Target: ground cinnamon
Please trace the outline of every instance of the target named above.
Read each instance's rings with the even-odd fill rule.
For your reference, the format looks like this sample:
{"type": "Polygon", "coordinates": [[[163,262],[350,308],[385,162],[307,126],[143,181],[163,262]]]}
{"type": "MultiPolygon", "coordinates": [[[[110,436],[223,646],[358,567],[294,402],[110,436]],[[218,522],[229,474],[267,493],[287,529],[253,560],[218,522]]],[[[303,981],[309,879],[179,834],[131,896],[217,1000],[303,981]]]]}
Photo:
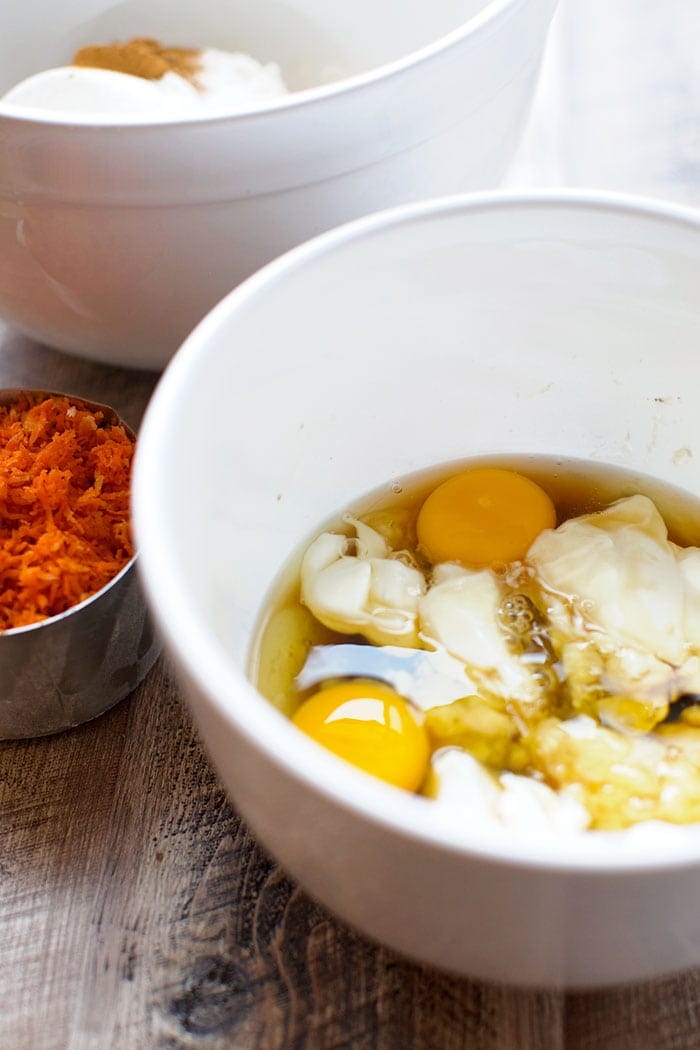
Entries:
{"type": "Polygon", "coordinates": [[[125,43],[114,43],[102,46],[87,46],[78,50],[73,59],[72,65],[104,69],[128,74],[150,80],[160,80],[167,72],[173,72],[194,83],[201,66],[199,49],[165,47],[155,40],[148,38],[135,38],[125,43]]]}

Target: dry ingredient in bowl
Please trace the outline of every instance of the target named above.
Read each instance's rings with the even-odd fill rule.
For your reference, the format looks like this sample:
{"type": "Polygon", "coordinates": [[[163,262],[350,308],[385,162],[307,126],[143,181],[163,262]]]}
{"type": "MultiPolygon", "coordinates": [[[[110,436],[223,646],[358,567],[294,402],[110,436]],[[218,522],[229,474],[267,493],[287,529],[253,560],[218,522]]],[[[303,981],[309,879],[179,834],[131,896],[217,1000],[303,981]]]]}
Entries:
{"type": "Polygon", "coordinates": [[[106,421],[104,413],[77,400],[55,395],[34,400],[24,394],[16,402],[0,407],[0,630],[28,625],[58,614],[79,603],[106,585],[134,556],[130,527],[130,474],[135,442],[123,426],[106,421]]]}
{"type": "Polygon", "coordinates": [[[73,58],[72,66],[103,69],[139,77],[148,80],[157,80],[169,73],[175,73],[195,83],[197,73],[201,68],[200,52],[193,48],[167,47],[152,38],[135,38],[125,43],[114,43],[106,45],[90,45],[78,50],[73,58]]]}
{"type": "Polygon", "coordinates": [[[652,821],[685,824],[700,822],[700,509],[694,498],[626,471],[578,460],[510,459],[448,465],[388,487],[317,535],[293,564],[259,635],[253,669],[259,688],[305,732],[339,756],[395,786],[423,793],[436,802],[436,816],[457,826],[500,825],[519,832],[613,831],[652,821]]]}
{"type": "Polygon", "coordinates": [[[119,115],[133,113],[152,116],[205,114],[212,110],[238,112],[264,104],[269,100],[287,94],[287,88],[276,63],[262,64],[250,55],[211,48],[167,46],[154,39],[137,37],[128,41],[82,47],[73,57],[71,64],[39,72],[23,80],[3,96],[2,101],[15,106],[65,113],[119,115]]]}

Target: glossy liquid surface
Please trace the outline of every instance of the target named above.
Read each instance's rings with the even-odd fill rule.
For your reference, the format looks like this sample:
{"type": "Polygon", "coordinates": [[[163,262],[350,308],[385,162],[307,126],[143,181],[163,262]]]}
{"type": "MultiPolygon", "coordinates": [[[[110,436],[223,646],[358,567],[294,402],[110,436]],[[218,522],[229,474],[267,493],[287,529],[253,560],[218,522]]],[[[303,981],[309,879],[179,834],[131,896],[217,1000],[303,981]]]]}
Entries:
{"type": "Polygon", "coordinates": [[[390,482],[384,487],[358,498],[317,529],[290,559],[268,598],[252,648],[250,676],[262,694],[286,714],[292,715],[302,698],[293,684],[311,646],[359,640],[330,630],[319,623],[299,601],[299,567],[304,550],[315,536],[326,530],[343,533],[350,531],[342,519],[347,514],[360,519],[382,534],[394,550],[416,550],[416,522],[420,509],[428,495],[441,483],[461,471],[481,467],[497,467],[516,471],[540,485],[555,503],[558,525],[570,518],[602,509],[618,499],[640,493],[648,496],[656,503],[669,529],[669,538],[681,546],[700,546],[700,498],[646,475],[608,464],[568,458],[508,455],[472,458],[451,462],[390,482]]]}

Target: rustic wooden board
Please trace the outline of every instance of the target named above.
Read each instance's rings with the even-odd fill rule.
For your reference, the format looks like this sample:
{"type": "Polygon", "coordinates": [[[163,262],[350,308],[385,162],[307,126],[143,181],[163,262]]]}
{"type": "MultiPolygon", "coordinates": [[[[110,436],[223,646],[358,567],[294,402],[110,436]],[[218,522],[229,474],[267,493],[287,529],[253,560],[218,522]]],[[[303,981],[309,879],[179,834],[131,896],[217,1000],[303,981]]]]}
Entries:
{"type": "MultiPolygon", "coordinates": [[[[491,1050],[694,1050],[700,1047],[700,972],[652,984],[583,995],[513,991],[429,972],[354,934],[306,897],[258,847],[229,805],[203,753],[164,660],[131,698],[95,722],[54,738],[0,745],[0,1046],[5,1050],[120,1050],[342,1048],[491,1050]]],[[[700,205],[700,4],[693,0],[562,0],[531,122],[507,183],[511,185],[586,185],[661,195],[700,205]]],[[[44,348],[0,326],[0,386],[47,386],[110,402],[136,426],[156,381],[152,375],[96,366],[44,348]]]]}

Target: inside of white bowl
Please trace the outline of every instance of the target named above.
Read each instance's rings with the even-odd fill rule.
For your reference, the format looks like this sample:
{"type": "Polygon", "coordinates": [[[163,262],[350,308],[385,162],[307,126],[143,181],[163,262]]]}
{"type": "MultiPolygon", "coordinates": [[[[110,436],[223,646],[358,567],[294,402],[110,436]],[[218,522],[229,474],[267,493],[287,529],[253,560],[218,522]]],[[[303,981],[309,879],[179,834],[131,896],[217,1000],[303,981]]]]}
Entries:
{"type": "Polygon", "coordinates": [[[67,64],[78,47],[150,35],[170,45],[212,47],[247,52],[263,62],[279,63],[288,86],[296,91],[352,76],[401,58],[449,34],[490,4],[483,0],[433,0],[428,4],[407,4],[402,0],[356,0],[352,3],[318,0],[198,0],[195,4],[177,0],[63,0],[59,17],[51,0],[29,0],[25,3],[9,4],[3,15],[3,32],[0,36],[0,95],[23,78],[51,67],[67,64]]]}

